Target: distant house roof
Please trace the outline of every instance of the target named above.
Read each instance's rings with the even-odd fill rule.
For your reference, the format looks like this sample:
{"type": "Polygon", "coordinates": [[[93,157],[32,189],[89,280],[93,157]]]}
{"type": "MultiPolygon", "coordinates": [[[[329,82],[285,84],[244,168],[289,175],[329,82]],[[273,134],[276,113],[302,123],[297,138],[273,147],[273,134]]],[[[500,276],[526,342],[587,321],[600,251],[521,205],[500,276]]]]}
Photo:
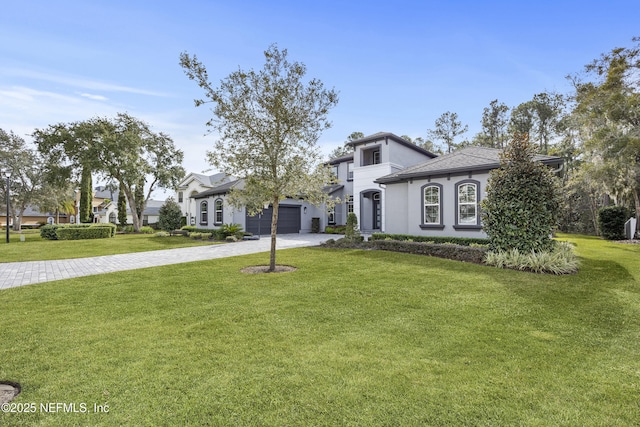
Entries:
{"type": "MultiPolygon", "coordinates": [[[[500,167],[500,154],[502,150],[483,147],[467,147],[456,151],[405,169],[389,175],[379,178],[374,182],[383,184],[406,181],[410,179],[434,177],[451,174],[493,170],[500,167]]],[[[537,155],[533,159],[548,165],[560,165],[564,162],[562,158],[553,156],[537,155]]]]}
{"type": "Polygon", "coordinates": [[[115,190],[105,186],[98,186],[94,188],[94,197],[112,200],[112,201],[117,200],[119,192],[119,191],[120,190],[116,189],[115,190]]]}
{"type": "MultiPolygon", "coordinates": [[[[37,207],[32,205],[28,205],[25,210],[23,214],[24,217],[44,217],[55,216],[55,212],[43,212],[39,211],[37,207]]],[[[61,217],[66,217],[67,214],[65,213],[60,212],[59,215],[61,217]]],[[[6,215],[6,208],[1,211],[6,215]]]]}
{"type": "MultiPolygon", "coordinates": [[[[143,215],[155,216],[158,216],[160,208],[164,205],[165,201],[157,200],[151,200],[151,199],[146,202],[145,208],[143,212],[143,215]]],[[[131,215],[131,210],[127,207],[127,213],[131,215]]]]}
{"type": "Polygon", "coordinates": [[[374,134],[355,140],[345,143],[348,145],[354,147],[358,145],[370,143],[382,140],[392,140],[398,143],[430,157],[433,158],[437,157],[437,155],[392,133],[388,132],[379,132],[374,134]]]}
{"type": "Polygon", "coordinates": [[[221,185],[217,186],[213,188],[199,193],[193,196],[194,199],[200,199],[215,195],[227,194],[230,190],[241,182],[241,180],[237,179],[235,180],[229,181],[221,185]]]}

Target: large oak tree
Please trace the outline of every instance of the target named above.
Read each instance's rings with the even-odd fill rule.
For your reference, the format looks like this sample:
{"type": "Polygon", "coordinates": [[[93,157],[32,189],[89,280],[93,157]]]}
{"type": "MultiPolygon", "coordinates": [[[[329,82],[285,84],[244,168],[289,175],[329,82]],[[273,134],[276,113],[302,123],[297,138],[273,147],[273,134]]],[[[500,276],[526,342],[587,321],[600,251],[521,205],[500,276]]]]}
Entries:
{"type": "Polygon", "coordinates": [[[33,136],[40,152],[50,157],[50,163],[54,158],[61,164],[66,164],[69,168],[82,169],[88,168],[104,175],[109,179],[117,181],[126,195],[133,218],[133,226],[136,231],[140,229],[142,212],[153,191],[157,188],[176,188],[185,173],[182,166],[183,152],[176,148],[173,141],[167,134],[152,132],[148,124],[127,114],[121,113],[114,118],[95,118],[81,122],[53,125],[43,130],[36,130],[33,136]]]}

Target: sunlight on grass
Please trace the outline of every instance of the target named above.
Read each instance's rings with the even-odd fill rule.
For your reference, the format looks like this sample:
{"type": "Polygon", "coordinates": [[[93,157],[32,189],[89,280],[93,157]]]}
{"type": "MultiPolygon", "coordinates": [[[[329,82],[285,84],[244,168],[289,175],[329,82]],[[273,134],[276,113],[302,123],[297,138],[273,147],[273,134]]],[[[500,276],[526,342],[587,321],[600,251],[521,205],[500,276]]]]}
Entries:
{"type": "Polygon", "coordinates": [[[572,425],[633,425],[640,417],[640,297],[639,246],[623,246],[579,236],[563,236],[575,244],[582,262],[579,274],[568,276],[537,275],[433,258],[387,252],[310,248],[279,251],[279,263],[298,266],[296,273],[246,275],[239,269],[263,262],[262,254],[89,277],[0,291],[4,327],[0,331],[3,348],[0,379],[21,382],[23,391],[14,402],[84,402],[109,406],[109,413],[0,414],[0,424],[14,425],[572,425]]]}

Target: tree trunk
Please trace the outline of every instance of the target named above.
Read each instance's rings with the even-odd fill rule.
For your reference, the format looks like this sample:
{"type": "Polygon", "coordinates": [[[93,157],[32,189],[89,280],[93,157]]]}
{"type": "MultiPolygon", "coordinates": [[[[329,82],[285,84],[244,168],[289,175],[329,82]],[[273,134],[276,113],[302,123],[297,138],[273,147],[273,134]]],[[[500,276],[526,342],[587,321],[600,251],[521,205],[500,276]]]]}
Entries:
{"type": "Polygon", "coordinates": [[[137,208],[134,197],[133,193],[130,187],[123,185],[122,187],[129,202],[129,206],[131,210],[132,218],[132,222],[134,231],[137,232],[140,230],[140,224],[138,216],[137,208]]]}
{"type": "Polygon", "coordinates": [[[279,198],[275,196],[273,203],[272,217],[271,226],[271,242],[270,259],[270,263],[269,272],[274,272],[276,267],[276,239],[278,218],[279,202],[279,198]]]}

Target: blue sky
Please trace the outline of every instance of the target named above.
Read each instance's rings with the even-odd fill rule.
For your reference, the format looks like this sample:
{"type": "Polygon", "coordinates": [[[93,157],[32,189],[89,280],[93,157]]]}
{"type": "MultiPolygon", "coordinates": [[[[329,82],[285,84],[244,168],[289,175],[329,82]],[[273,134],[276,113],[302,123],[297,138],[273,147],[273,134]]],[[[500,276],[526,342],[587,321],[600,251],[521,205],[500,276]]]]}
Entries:
{"type": "Polygon", "coordinates": [[[194,108],[193,99],[202,97],[201,89],[186,77],[179,65],[179,54],[184,51],[197,55],[206,66],[212,81],[217,82],[239,67],[260,69],[264,61],[263,52],[272,42],[288,50],[291,59],[305,63],[309,75],[340,91],[340,104],[329,113],[333,125],[318,141],[325,153],[343,143],[353,130],[368,134],[383,131],[423,138],[439,116],[446,111],[456,112],[469,129],[468,139],[480,130],[481,111],[495,98],[513,107],[546,90],[565,93],[571,90],[565,76],[581,71],[584,65],[615,47],[630,46],[632,36],[640,36],[640,4],[636,1],[432,1],[242,1],[148,1],[144,0],[78,1],[5,1],[0,14],[0,128],[27,137],[33,130],[55,124],[126,112],[150,123],[155,131],[168,133],[185,153],[185,168],[198,173],[208,168],[204,152],[213,145],[214,135],[205,136],[205,123],[211,115],[207,107],[194,108]]]}

